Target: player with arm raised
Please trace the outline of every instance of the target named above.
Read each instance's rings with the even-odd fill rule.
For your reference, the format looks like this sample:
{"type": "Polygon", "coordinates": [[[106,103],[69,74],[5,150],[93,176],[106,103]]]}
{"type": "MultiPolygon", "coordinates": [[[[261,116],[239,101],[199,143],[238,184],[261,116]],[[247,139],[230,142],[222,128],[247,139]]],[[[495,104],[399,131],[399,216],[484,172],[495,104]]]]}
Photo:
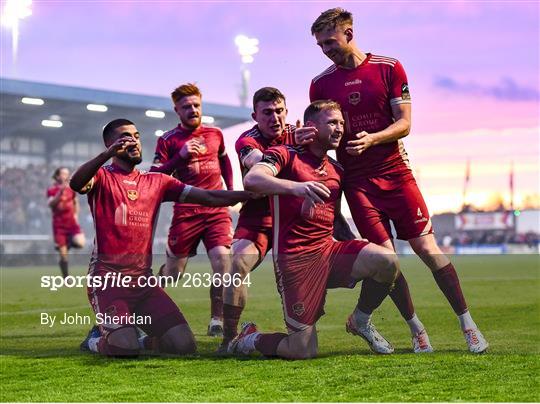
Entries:
{"type": "MultiPolygon", "coordinates": [[[[345,131],[344,140],[337,151],[338,160],[345,168],[344,192],[355,223],[361,235],[370,241],[393,249],[393,239],[390,222],[394,224],[399,239],[407,240],[415,252],[430,269],[436,282],[457,315],[469,349],[472,353],[482,353],[488,348],[488,344],[470,315],[455,268],[437,245],[427,207],[409,166],[408,158],[401,139],[409,134],[411,123],[411,99],[408,82],[403,66],[397,59],[362,52],[355,43],[352,14],[340,8],[335,8],[323,12],[312,25],[311,31],[322,51],[334,64],[312,80],[310,90],[310,100],[332,99],[341,105],[345,119],[345,131]]],[[[404,277],[399,276],[391,297],[410,327],[414,352],[431,352],[432,348],[423,325],[415,314],[407,283],[404,277]]],[[[303,145],[310,134],[299,134],[299,143],[303,145]]]]}
{"type": "Polygon", "coordinates": [[[53,176],[54,184],[47,189],[48,205],[52,212],[52,223],[55,246],[59,253],[59,264],[63,278],[68,277],[68,251],[70,247],[81,248],[85,246],[85,237],[78,223],[79,203],[75,192],[68,187],[70,173],[68,167],[58,167],[54,172],[53,176]]]}
{"type": "MultiPolygon", "coordinates": [[[[177,87],[171,95],[175,111],[181,121],[177,127],[165,133],[158,141],[152,171],[170,174],[186,184],[206,189],[217,190],[222,189],[222,176],[228,190],[233,190],[233,177],[231,164],[225,149],[223,134],[219,129],[202,125],[202,96],[198,86],[189,83],[177,87]]],[[[206,248],[211,265],[214,274],[222,275],[230,272],[230,248],[232,240],[232,220],[227,208],[203,207],[193,204],[178,204],[174,204],[174,211],[168,237],[166,263],[161,272],[162,274],[176,276],[183,274],[189,257],[196,255],[198,243],[202,240],[206,248]]],[[[220,282],[213,282],[210,288],[211,318],[208,328],[208,336],[222,336],[223,289],[220,282]]]]}
{"type": "MultiPolygon", "coordinates": [[[[94,327],[80,348],[112,356],[130,356],[138,354],[142,346],[138,340],[135,326],[129,322],[130,316],[150,317],[150,322],[136,323],[149,337],[157,340],[156,349],[161,352],[176,354],[186,354],[194,352],[196,348],[194,337],[184,317],[176,305],[160,286],[148,286],[145,280],[152,276],[152,241],[160,204],[167,201],[214,206],[225,206],[232,205],[250,198],[247,192],[207,190],[189,186],[165,174],[139,171],[135,168],[142,160],[139,132],[131,121],[124,119],[117,119],[106,125],[103,131],[103,138],[107,150],[81,166],[72,176],[70,185],[73,190],[87,195],[94,221],[96,234],[89,272],[91,278],[107,279],[112,275],[130,281],[127,287],[113,286],[100,288],[93,283],[88,289],[88,296],[94,312],[104,318],[108,317],[119,320],[100,323],[100,328],[94,327]],[[102,167],[111,157],[113,164],[102,167]]],[[[140,342],[148,349],[145,341],[140,342]]]]}
{"type": "Polygon", "coordinates": [[[373,311],[379,306],[387,295],[396,276],[399,272],[397,257],[393,251],[362,240],[336,241],[332,238],[334,216],[339,207],[343,172],[339,164],[327,156],[327,151],[337,148],[343,133],[343,118],[338,104],[331,101],[316,101],[307,108],[304,115],[304,124],[317,129],[317,137],[305,150],[288,146],[279,146],[267,149],[262,160],[249,171],[244,180],[246,189],[273,195],[271,201],[274,234],[273,255],[276,280],[281,297],[288,334],[283,333],[261,334],[253,323],[244,324],[240,333],[229,345],[229,352],[234,353],[248,354],[256,350],[267,356],[277,356],[290,359],[303,359],[315,357],[318,349],[316,323],[324,313],[324,303],[327,289],[342,287],[352,288],[360,279],[370,283],[373,293],[367,300],[362,293],[354,311],[349,317],[347,324],[350,331],[364,338],[381,353],[390,353],[394,350],[370,323],[360,328],[358,316],[365,310],[373,311]]]}

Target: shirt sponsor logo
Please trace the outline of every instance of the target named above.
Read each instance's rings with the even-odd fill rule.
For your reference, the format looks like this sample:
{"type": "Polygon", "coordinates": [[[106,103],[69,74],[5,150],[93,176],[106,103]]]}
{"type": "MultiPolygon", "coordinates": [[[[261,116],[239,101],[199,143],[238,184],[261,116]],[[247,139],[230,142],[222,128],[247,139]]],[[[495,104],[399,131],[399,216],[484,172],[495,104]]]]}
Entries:
{"type": "Polygon", "coordinates": [[[127,195],[130,200],[134,201],[138,199],[138,194],[137,190],[127,190],[127,195]]]}
{"type": "Polygon", "coordinates": [[[135,181],[127,180],[123,180],[122,182],[129,185],[137,185],[137,182],[135,181]]]}
{"type": "Polygon", "coordinates": [[[423,215],[421,211],[420,206],[417,211],[417,216],[421,218],[414,221],[415,225],[416,224],[424,222],[427,222],[428,220],[427,218],[423,217],[423,215]]]}
{"type": "Polygon", "coordinates": [[[348,95],[348,99],[349,103],[353,105],[357,105],[361,100],[361,96],[360,92],[353,92],[348,95]]]}
{"type": "Polygon", "coordinates": [[[345,82],[344,86],[348,86],[360,84],[363,82],[359,79],[357,79],[353,81],[345,82]]]}

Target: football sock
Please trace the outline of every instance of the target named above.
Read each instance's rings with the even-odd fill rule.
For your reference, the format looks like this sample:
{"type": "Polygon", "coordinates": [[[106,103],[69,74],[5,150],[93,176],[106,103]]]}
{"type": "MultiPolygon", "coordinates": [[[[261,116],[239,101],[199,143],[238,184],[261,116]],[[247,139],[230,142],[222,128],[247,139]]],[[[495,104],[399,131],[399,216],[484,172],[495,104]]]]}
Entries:
{"type": "Polygon", "coordinates": [[[217,287],[212,284],[210,288],[211,310],[211,317],[215,319],[223,319],[223,287],[221,286],[217,287]]]}
{"type": "Polygon", "coordinates": [[[233,339],[238,333],[237,329],[238,325],[243,309],[243,307],[224,304],[223,307],[223,336],[225,341],[229,341],[233,339]]]}
{"type": "Polygon", "coordinates": [[[461,328],[464,331],[470,329],[477,329],[477,326],[473,320],[471,316],[469,311],[467,310],[466,312],[458,316],[461,328]]]}
{"type": "Polygon", "coordinates": [[[62,274],[63,278],[66,278],[68,275],[68,261],[66,260],[61,259],[59,262],[60,269],[62,274]]]}
{"type": "Polygon", "coordinates": [[[407,324],[409,325],[411,333],[413,336],[419,333],[426,328],[424,326],[422,323],[415,314],[414,314],[412,318],[409,320],[407,320],[407,324]]]}
{"type": "Polygon", "coordinates": [[[254,338],[254,348],[265,356],[271,357],[277,355],[277,350],[279,343],[288,335],[284,333],[280,333],[264,334],[254,333],[247,337],[248,338],[255,334],[259,334],[258,338],[254,338]]]}
{"type": "Polygon", "coordinates": [[[445,296],[455,312],[458,316],[461,315],[467,311],[467,306],[462,292],[457,274],[453,265],[450,263],[432,274],[439,287],[445,296]]]}
{"type": "Polygon", "coordinates": [[[385,283],[381,283],[369,278],[362,281],[362,287],[357,307],[360,311],[366,314],[371,314],[382,302],[389,293],[393,284],[385,283]]]}
{"type": "Polygon", "coordinates": [[[366,324],[370,321],[371,317],[371,314],[369,314],[365,313],[358,309],[358,305],[354,310],[353,315],[355,320],[357,324],[366,324]]]}
{"type": "Polygon", "coordinates": [[[91,352],[99,353],[98,348],[98,346],[99,340],[103,337],[99,336],[101,337],[91,338],[88,341],[88,346],[91,352]]]}
{"type": "Polygon", "coordinates": [[[389,295],[397,308],[400,312],[403,318],[407,321],[413,318],[414,314],[414,308],[410,294],[408,284],[401,271],[399,275],[395,280],[393,289],[389,295]]]}

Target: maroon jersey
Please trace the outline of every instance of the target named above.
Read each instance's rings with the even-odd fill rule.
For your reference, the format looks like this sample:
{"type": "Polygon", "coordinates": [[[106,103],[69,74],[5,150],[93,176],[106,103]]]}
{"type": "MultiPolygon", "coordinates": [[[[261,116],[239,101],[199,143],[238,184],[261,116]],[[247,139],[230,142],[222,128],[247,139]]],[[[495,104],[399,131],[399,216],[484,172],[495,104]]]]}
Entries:
{"type": "Polygon", "coordinates": [[[91,188],[88,194],[88,202],[94,219],[95,233],[94,249],[92,255],[91,268],[102,271],[120,271],[124,274],[134,277],[151,274],[152,252],[152,244],[155,227],[161,202],[168,201],[182,201],[189,191],[190,187],[165,174],[139,171],[126,172],[113,164],[99,169],[91,182],[91,188]]]}
{"type": "Polygon", "coordinates": [[[310,101],[330,99],[340,103],[345,121],[345,133],[337,152],[338,161],[345,167],[347,183],[353,182],[357,178],[375,176],[395,172],[404,172],[409,171],[407,155],[401,141],[396,141],[370,147],[359,156],[350,156],[345,149],[347,141],[355,139],[354,135],[362,131],[372,133],[380,131],[391,125],[394,121],[391,106],[411,102],[407,78],[401,63],[395,59],[368,53],[366,59],[356,69],[347,69],[333,65],[312,80],[310,88],[310,101]]]}
{"type": "MultiPolygon", "coordinates": [[[[63,191],[58,204],[52,209],[53,223],[54,228],[71,226],[73,224],[77,222],[75,216],[75,203],[76,193],[68,186],[63,191]]],[[[47,189],[47,198],[55,197],[61,188],[61,185],[55,184],[47,189]]]]}
{"type": "MultiPolygon", "coordinates": [[[[193,156],[188,159],[181,159],[178,165],[172,174],[176,178],[186,184],[197,187],[210,190],[218,190],[223,189],[221,177],[221,171],[219,162],[219,158],[224,156],[226,153],[222,131],[216,128],[202,126],[191,132],[184,129],[179,125],[177,127],[167,132],[159,138],[156,148],[154,161],[158,161],[163,163],[177,155],[186,142],[193,138],[198,138],[203,147],[203,151],[200,155],[193,156]]],[[[194,204],[174,204],[175,213],[183,208],[189,208],[195,206],[200,207],[200,205],[194,204]]]]}
{"type": "MultiPolygon", "coordinates": [[[[294,134],[295,126],[286,123],[285,129],[281,136],[271,139],[264,137],[257,125],[245,132],[241,134],[235,144],[235,148],[239,158],[240,167],[242,172],[242,178],[249,171],[244,165],[244,161],[255,149],[263,152],[271,147],[284,144],[294,144],[294,134]]],[[[268,227],[272,228],[272,220],[268,197],[246,201],[241,208],[239,222],[248,223],[252,226],[268,227]]]]}
{"type": "Polygon", "coordinates": [[[315,181],[322,183],[332,192],[330,196],[323,204],[316,204],[314,208],[308,211],[302,207],[306,199],[290,195],[274,195],[270,200],[273,217],[274,239],[274,253],[283,254],[305,254],[319,250],[327,243],[332,241],[333,226],[336,204],[340,198],[343,170],[338,162],[327,156],[320,158],[314,155],[310,151],[284,145],[270,148],[264,154],[263,160],[259,163],[270,168],[278,178],[300,182],[315,181]]]}

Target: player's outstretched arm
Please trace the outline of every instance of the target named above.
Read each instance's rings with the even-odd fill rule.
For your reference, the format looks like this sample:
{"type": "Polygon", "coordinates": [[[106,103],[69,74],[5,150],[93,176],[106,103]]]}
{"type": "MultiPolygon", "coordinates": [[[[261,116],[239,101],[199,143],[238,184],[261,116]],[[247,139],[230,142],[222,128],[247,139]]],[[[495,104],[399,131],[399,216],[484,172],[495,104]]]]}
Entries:
{"type": "Polygon", "coordinates": [[[122,137],[109,146],[108,149],[102,152],[92,159],[80,166],[72,175],[69,185],[75,191],[80,193],[86,187],[102,165],[121,151],[130,147],[137,145],[137,142],[131,138],[126,137],[122,137]]]}
{"type": "Polygon", "coordinates": [[[183,198],[182,202],[199,204],[205,206],[218,207],[229,206],[233,206],[238,203],[243,202],[255,196],[253,193],[245,191],[236,191],[214,190],[207,190],[195,187],[191,187],[187,195],[183,198]]]}
{"type": "Polygon", "coordinates": [[[306,197],[310,198],[317,203],[324,203],[324,200],[330,196],[330,191],[325,185],[314,181],[302,182],[297,182],[275,177],[272,169],[264,164],[257,164],[250,169],[244,179],[244,186],[247,190],[266,195],[292,195],[300,197],[306,197]]]}

